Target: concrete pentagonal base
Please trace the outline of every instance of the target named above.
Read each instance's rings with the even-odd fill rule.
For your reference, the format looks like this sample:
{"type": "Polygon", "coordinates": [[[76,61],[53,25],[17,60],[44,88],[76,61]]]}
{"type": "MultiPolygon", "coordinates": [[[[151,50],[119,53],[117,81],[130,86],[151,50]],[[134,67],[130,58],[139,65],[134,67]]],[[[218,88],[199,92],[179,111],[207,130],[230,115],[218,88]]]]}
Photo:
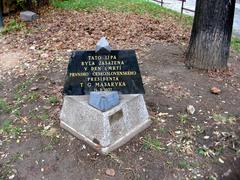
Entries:
{"type": "Polygon", "coordinates": [[[86,142],[99,152],[103,154],[106,154],[119,147],[127,142],[133,137],[140,132],[146,128],[151,124],[144,100],[142,95],[122,95],[120,104],[113,108],[105,112],[101,112],[88,104],[88,96],[65,96],[63,105],[60,117],[61,122],[60,123],[62,127],[80,139],[84,140],[86,142]]]}

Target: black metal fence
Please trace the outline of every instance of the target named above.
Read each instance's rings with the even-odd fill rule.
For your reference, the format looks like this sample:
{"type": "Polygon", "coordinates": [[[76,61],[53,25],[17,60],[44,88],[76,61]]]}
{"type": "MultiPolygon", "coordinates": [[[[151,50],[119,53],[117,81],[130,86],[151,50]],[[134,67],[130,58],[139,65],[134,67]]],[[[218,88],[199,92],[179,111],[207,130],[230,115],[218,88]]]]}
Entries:
{"type": "MultiPolygon", "coordinates": [[[[195,10],[187,8],[185,8],[185,4],[187,0],[175,0],[177,1],[181,1],[182,2],[181,7],[181,16],[183,13],[183,11],[195,12],[195,10]]],[[[164,3],[164,0],[152,0],[158,3],[162,6],[167,2],[165,1],[164,3]]]]}

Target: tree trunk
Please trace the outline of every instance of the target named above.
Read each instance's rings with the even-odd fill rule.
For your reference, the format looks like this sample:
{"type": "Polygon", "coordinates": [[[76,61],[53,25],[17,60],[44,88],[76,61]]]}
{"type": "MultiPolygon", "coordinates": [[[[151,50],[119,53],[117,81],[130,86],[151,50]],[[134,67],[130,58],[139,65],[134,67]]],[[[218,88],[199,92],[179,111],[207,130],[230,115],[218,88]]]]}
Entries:
{"type": "Polygon", "coordinates": [[[3,2],[4,1],[0,0],[0,28],[4,27],[3,26],[3,2]]]}
{"type": "Polygon", "coordinates": [[[28,10],[32,10],[33,8],[32,0],[27,0],[27,8],[28,10]]]}
{"type": "Polygon", "coordinates": [[[191,68],[195,68],[207,70],[222,70],[227,68],[227,63],[229,55],[231,38],[233,22],[235,5],[235,0],[196,0],[196,7],[194,21],[189,45],[186,58],[186,65],[191,68]]]}

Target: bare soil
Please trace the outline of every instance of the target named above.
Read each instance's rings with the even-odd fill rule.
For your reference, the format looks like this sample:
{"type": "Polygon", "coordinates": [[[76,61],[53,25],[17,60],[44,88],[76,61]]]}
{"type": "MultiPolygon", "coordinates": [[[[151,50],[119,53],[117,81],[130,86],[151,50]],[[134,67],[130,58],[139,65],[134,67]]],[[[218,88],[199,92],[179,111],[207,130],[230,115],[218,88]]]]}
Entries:
{"type": "Polygon", "coordinates": [[[186,46],[189,35],[189,30],[183,29],[170,19],[161,20],[153,19],[145,15],[110,13],[104,11],[90,12],[73,12],[51,9],[50,14],[43,14],[38,21],[28,25],[27,30],[4,35],[0,40],[1,69],[0,74],[0,97],[8,103],[10,110],[0,109],[0,120],[1,124],[0,139],[0,179],[48,179],[52,180],[67,179],[189,179],[240,179],[240,137],[240,60],[239,55],[232,52],[229,62],[230,71],[225,73],[202,72],[185,68],[184,62],[186,46]],[[94,44],[102,35],[106,35],[113,44],[113,48],[136,48],[146,93],[145,98],[150,115],[153,122],[149,128],[134,138],[125,145],[106,156],[100,155],[83,142],[59,127],[59,114],[62,102],[62,90],[70,51],[76,49],[94,49],[94,44]],[[18,59],[17,64],[13,67],[5,64],[6,59],[18,59]],[[188,105],[193,105],[196,110],[193,115],[187,114],[186,109],[188,105]],[[210,93],[210,89],[215,86],[221,89],[221,93],[218,95],[210,93]],[[7,120],[11,121],[11,126],[4,127],[3,123],[7,120]],[[106,24],[98,27],[98,23],[108,21],[106,24]],[[89,20],[100,21],[89,25],[89,20]],[[115,173],[108,173],[108,169],[113,169],[115,173]],[[13,51],[22,55],[12,55],[13,51]],[[169,23],[167,29],[164,23],[169,23]],[[173,33],[177,29],[179,34],[173,33]],[[132,23],[127,20],[131,17],[132,23]],[[16,57],[28,57],[20,59],[16,57]]]}

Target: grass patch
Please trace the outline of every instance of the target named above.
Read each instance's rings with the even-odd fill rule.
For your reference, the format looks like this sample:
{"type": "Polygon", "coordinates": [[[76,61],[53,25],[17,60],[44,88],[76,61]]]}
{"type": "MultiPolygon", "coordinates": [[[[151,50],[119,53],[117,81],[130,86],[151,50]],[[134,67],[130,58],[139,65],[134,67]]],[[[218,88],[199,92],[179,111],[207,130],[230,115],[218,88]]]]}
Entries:
{"type": "Polygon", "coordinates": [[[214,113],[213,116],[214,121],[216,121],[220,123],[227,124],[231,124],[235,123],[236,119],[235,117],[227,115],[218,114],[214,113]]]}
{"type": "Polygon", "coordinates": [[[41,135],[42,136],[43,136],[49,139],[49,146],[53,146],[59,143],[60,141],[60,135],[58,129],[54,128],[44,128],[43,130],[42,128],[41,135]]]}
{"type": "Polygon", "coordinates": [[[53,145],[49,143],[50,144],[43,145],[41,148],[41,152],[52,151],[53,149],[53,145]]]}
{"type": "Polygon", "coordinates": [[[143,144],[146,149],[150,149],[158,151],[165,150],[165,149],[162,144],[158,139],[152,138],[151,136],[147,136],[143,138],[143,144]]]}
{"type": "Polygon", "coordinates": [[[32,102],[37,100],[40,96],[41,95],[37,92],[31,92],[25,96],[24,99],[28,101],[28,102],[32,102]]]}
{"type": "MultiPolygon", "coordinates": [[[[66,9],[70,9],[81,10],[90,11],[98,8],[102,8],[110,11],[117,12],[125,12],[129,13],[130,12],[140,14],[148,14],[154,17],[161,18],[161,17],[170,16],[178,19],[178,22],[181,15],[181,14],[175,11],[162,7],[161,6],[146,0],[67,0],[63,1],[57,0],[51,1],[53,6],[66,9]]],[[[186,25],[192,25],[193,19],[191,16],[183,15],[181,19],[185,26],[186,25]]]]}
{"type": "Polygon", "coordinates": [[[21,101],[23,98],[23,93],[26,92],[27,88],[31,85],[32,81],[31,79],[27,80],[26,80],[17,85],[16,90],[15,88],[15,92],[14,99],[18,101],[18,102],[22,102],[21,101]]]}
{"type": "Polygon", "coordinates": [[[11,136],[15,137],[14,138],[20,135],[21,135],[22,131],[22,129],[21,128],[14,125],[12,123],[10,120],[5,120],[1,125],[0,130],[0,134],[11,136]]]}
{"type": "Polygon", "coordinates": [[[16,90],[17,93],[22,93],[23,92],[31,85],[32,81],[31,79],[23,81],[21,83],[17,85],[16,90]]]}
{"type": "Polygon", "coordinates": [[[4,112],[7,113],[11,112],[11,108],[9,104],[8,105],[7,101],[2,98],[0,98],[0,112],[4,112]]]}
{"type": "Polygon", "coordinates": [[[47,121],[49,118],[49,117],[48,113],[44,112],[44,113],[38,115],[37,118],[43,121],[47,121]]]}
{"type": "Polygon", "coordinates": [[[19,23],[14,19],[12,20],[4,26],[4,27],[1,31],[0,30],[1,34],[5,34],[10,32],[22,30],[24,27],[23,23],[19,23]]]}
{"type": "Polygon", "coordinates": [[[8,177],[14,174],[16,174],[16,172],[15,172],[13,163],[17,162],[19,160],[23,160],[23,156],[24,156],[22,153],[18,152],[14,154],[10,157],[10,159],[4,164],[3,162],[0,167],[1,167],[0,172],[0,180],[5,180],[10,178],[8,177]]]}
{"type": "Polygon", "coordinates": [[[181,123],[185,124],[188,120],[188,114],[184,113],[178,113],[178,116],[181,123]]]}
{"type": "Polygon", "coordinates": [[[212,175],[208,177],[208,180],[216,180],[218,179],[214,176],[212,175]]]}
{"type": "Polygon", "coordinates": [[[23,81],[16,86],[14,94],[14,99],[16,102],[12,110],[12,113],[16,115],[18,118],[21,114],[21,104],[25,102],[26,100],[31,102],[37,100],[39,96],[39,94],[35,92],[30,93],[26,95],[25,94],[27,93],[27,89],[32,83],[32,79],[28,79],[23,81]]]}
{"type": "Polygon", "coordinates": [[[51,96],[48,98],[48,102],[52,105],[57,105],[59,102],[58,98],[55,96],[51,96]]]}
{"type": "Polygon", "coordinates": [[[159,132],[160,134],[164,134],[168,131],[164,128],[162,127],[160,129],[159,127],[159,132]]]}
{"type": "Polygon", "coordinates": [[[238,53],[240,53],[240,39],[235,37],[232,37],[231,41],[231,45],[232,49],[236,51],[238,53]]]}
{"type": "Polygon", "coordinates": [[[187,169],[191,166],[190,165],[187,161],[183,160],[180,160],[178,163],[178,167],[181,169],[187,169]]]}
{"type": "Polygon", "coordinates": [[[197,154],[204,157],[210,156],[209,155],[206,148],[198,148],[197,150],[197,154]]]}
{"type": "Polygon", "coordinates": [[[49,114],[45,111],[41,113],[42,112],[38,112],[34,110],[29,113],[31,118],[35,120],[47,121],[49,118],[49,114]]]}

